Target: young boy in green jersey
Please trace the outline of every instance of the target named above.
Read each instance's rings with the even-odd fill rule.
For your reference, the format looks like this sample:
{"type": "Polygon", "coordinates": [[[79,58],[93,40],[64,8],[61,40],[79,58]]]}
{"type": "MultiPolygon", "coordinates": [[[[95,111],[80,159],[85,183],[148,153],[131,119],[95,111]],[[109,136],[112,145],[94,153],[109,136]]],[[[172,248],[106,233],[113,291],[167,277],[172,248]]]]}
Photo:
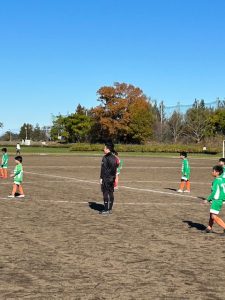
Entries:
{"type": "Polygon", "coordinates": [[[219,165],[222,166],[223,170],[223,174],[221,175],[224,179],[225,177],[225,158],[220,158],[219,161],[219,165]]]}
{"type": "Polygon", "coordinates": [[[185,192],[190,193],[190,167],[189,162],[187,158],[187,152],[182,152],[180,153],[180,157],[182,160],[182,174],[180,186],[177,192],[181,192],[179,193],[185,192]]]}
{"type": "Polygon", "coordinates": [[[211,233],[214,222],[215,222],[224,229],[224,233],[225,231],[225,224],[222,219],[218,217],[218,215],[223,205],[223,200],[225,197],[225,180],[220,176],[223,174],[223,170],[222,166],[214,166],[212,171],[212,175],[214,178],[212,185],[211,193],[203,203],[211,202],[210,211],[210,216],[208,226],[205,231],[207,233],[211,233]]]}
{"type": "Polygon", "coordinates": [[[7,148],[2,148],[2,159],[0,173],[0,177],[3,177],[1,178],[6,179],[8,176],[8,171],[7,173],[8,165],[8,159],[7,148]]]}
{"type": "Polygon", "coordinates": [[[18,198],[24,198],[25,195],[24,194],[22,186],[23,177],[23,173],[22,158],[21,156],[16,156],[15,159],[16,166],[14,170],[14,173],[9,176],[14,178],[14,180],[13,187],[11,195],[7,196],[10,198],[14,198],[16,194],[18,188],[19,195],[18,198]]]}

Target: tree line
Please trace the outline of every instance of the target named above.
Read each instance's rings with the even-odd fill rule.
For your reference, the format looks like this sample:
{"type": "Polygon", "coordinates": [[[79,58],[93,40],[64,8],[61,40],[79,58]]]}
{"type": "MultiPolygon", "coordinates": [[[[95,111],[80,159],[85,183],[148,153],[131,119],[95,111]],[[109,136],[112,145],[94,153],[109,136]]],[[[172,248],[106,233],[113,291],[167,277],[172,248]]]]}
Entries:
{"type": "Polygon", "coordinates": [[[60,139],[66,142],[79,142],[100,143],[109,138],[116,143],[129,143],[144,144],[151,141],[166,142],[183,142],[187,143],[192,142],[199,143],[203,141],[207,138],[225,134],[225,102],[220,100],[216,108],[206,107],[204,100],[195,100],[192,106],[184,113],[178,110],[174,110],[170,117],[166,116],[165,106],[160,105],[146,96],[141,89],[130,84],[122,83],[116,83],[112,86],[105,86],[100,88],[97,92],[99,105],[90,109],[85,108],[79,104],[75,112],[66,116],[59,115],[55,117],[51,131],[51,138],[54,140],[60,139]]]}
{"type": "MultiPolygon", "coordinates": [[[[51,139],[50,136],[49,130],[50,130],[48,126],[40,127],[37,123],[34,127],[33,125],[28,123],[24,123],[21,127],[19,133],[14,133],[8,130],[0,137],[0,140],[5,141],[13,141],[24,140],[28,139],[34,141],[47,141],[51,139]]],[[[3,128],[3,123],[2,126],[3,128]]]]}
{"type": "MultiPolygon", "coordinates": [[[[13,139],[30,139],[35,141],[46,140],[59,141],[67,143],[85,142],[92,143],[101,143],[108,139],[112,139],[115,143],[134,144],[144,144],[152,141],[178,143],[176,142],[188,143],[192,142],[199,143],[209,138],[225,134],[225,101],[219,101],[217,107],[207,107],[203,99],[199,101],[195,100],[192,106],[184,112],[175,109],[171,115],[167,117],[165,106],[154,101],[147,97],[141,89],[130,84],[122,83],[114,83],[114,86],[103,86],[97,92],[99,105],[88,109],[79,104],[74,112],[65,116],[60,114],[54,117],[51,128],[45,127],[41,128],[37,123],[36,126],[25,123],[21,127],[19,135],[13,136],[13,139]]],[[[2,139],[8,140],[12,138],[12,133],[6,132],[2,139]]]]}

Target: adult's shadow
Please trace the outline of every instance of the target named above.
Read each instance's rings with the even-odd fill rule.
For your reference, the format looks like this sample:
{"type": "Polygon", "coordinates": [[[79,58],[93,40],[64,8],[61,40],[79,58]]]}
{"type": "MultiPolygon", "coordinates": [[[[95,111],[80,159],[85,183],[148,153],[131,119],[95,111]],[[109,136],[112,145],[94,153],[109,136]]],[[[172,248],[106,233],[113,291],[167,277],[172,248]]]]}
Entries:
{"type": "Polygon", "coordinates": [[[89,203],[89,207],[92,209],[100,212],[104,210],[104,205],[96,202],[87,202],[89,203]]]}
{"type": "Polygon", "coordinates": [[[187,223],[189,226],[189,228],[195,228],[200,231],[204,231],[206,228],[206,226],[202,224],[198,223],[195,223],[191,221],[185,220],[184,219],[183,223],[187,223]]]}

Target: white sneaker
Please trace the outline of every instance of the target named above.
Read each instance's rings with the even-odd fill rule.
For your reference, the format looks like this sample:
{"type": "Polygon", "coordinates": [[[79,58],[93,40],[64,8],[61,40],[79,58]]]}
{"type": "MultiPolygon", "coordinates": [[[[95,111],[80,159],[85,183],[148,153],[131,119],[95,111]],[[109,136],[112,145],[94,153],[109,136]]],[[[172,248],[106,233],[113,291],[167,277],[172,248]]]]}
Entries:
{"type": "Polygon", "coordinates": [[[183,193],[183,190],[179,189],[176,191],[179,193],[183,193]]]}
{"type": "Polygon", "coordinates": [[[15,198],[15,196],[13,195],[8,195],[8,198],[15,198]]]}
{"type": "Polygon", "coordinates": [[[190,190],[185,190],[184,193],[190,193],[190,190]]]}
{"type": "Polygon", "coordinates": [[[24,198],[26,196],[23,194],[21,194],[16,197],[17,198],[24,198]]]}

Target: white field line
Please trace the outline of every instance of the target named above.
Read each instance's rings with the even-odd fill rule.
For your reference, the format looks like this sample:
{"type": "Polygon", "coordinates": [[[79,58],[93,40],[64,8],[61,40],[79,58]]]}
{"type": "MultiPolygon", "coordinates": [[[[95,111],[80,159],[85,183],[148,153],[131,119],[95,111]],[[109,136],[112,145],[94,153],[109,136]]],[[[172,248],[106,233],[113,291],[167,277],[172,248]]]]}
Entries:
{"type": "MultiPolygon", "coordinates": [[[[158,181],[154,180],[155,181],[147,180],[149,181],[145,180],[147,181],[142,180],[144,181],[139,180],[135,181],[131,180],[122,180],[122,182],[137,183],[163,183],[161,182],[170,183],[178,184],[181,182],[179,181],[160,180],[158,181]]],[[[191,181],[192,186],[194,184],[207,185],[211,186],[211,183],[209,182],[193,182],[191,181]]]]}
{"type": "MultiPolygon", "coordinates": [[[[178,193],[174,193],[163,191],[156,190],[150,189],[139,188],[126,186],[120,186],[120,188],[132,190],[137,191],[146,192],[157,193],[161,194],[170,195],[178,197],[185,197],[195,199],[199,199],[198,197],[185,194],[178,193]]],[[[94,184],[99,184],[98,182],[94,181],[85,180],[74,178],[61,176],[57,175],[53,175],[40,173],[28,172],[26,171],[25,173],[34,175],[50,177],[57,178],[68,179],[73,180],[77,182],[89,183],[94,184]]]]}
{"type": "Polygon", "coordinates": [[[75,181],[79,182],[90,183],[95,184],[99,182],[95,181],[92,181],[79,179],[71,177],[67,177],[58,175],[44,174],[44,173],[28,172],[27,171],[23,173],[29,174],[41,176],[56,178],[66,179],[75,181]]]}
{"type": "MultiPolygon", "coordinates": [[[[176,169],[180,170],[182,168],[179,166],[126,166],[125,169],[141,169],[139,170],[146,169],[176,169]]],[[[66,166],[57,166],[57,169],[61,169],[59,168],[66,169],[76,169],[80,168],[87,169],[96,169],[96,166],[68,166],[64,165],[66,166]]],[[[41,169],[56,168],[55,166],[26,166],[26,169],[32,168],[39,169],[37,168],[41,169]]],[[[194,168],[201,169],[207,169],[211,170],[212,168],[213,167],[201,166],[197,166],[195,167],[190,168],[192,169],[196,169],[194,168]]]]}
{"type": "MultiPolygon", "coordinates": [[[[162,180],[158,181],[154,180],[153,181],[149,180],[142,180],[144,181],[139,180],[135,181],[136,180],[122,180],[123,183],[163,183],[174,184],[178,184],[181,182],[179,181],[174,181],[162,180]]],[[[67,182],[68,181],[72,181],[75,179],[73,178],[63,178],[60,180],[45,180],[44,184],[45,183],[63,183],[63,184],[67,182]]],[[[209,182],[195,182],[191,181],[192,186],[193,185],[197,184],[198,185],[206,185],[211,186],[211,183],[209,182]]],[[[12,182],[1,182],[0,185],[11,185],[14,183],[12,182]]],[[[25,181],[22,183],[27,184],[34,184],[34,181],[25,181]]],[[[98,183],[97,179],[95,182],[98,183]]]]}
{"type": "MultiPolygon", "coordinates": [[[[46,180],[45,183],[49,183],[47,182],[52,183],[65,183],[65,181],[59,180],[46,180]]],[[[14,183],[12,182],[2,182],[0,185],[11,185],[14,183]]],[[[23,181],[23,184],[34,184],[34,181],[23,181]]],[[[35,183],[36,185],[36,182],[35,183]]]]}
{"type": "MultiPolygon", "coordinates": [[[[51,200],[45,199],[47,200],[42,199],[38,199],[38,202],[44,202],[61,203],[67,203],[75,205],[78,204],[87,204],[93,202],[91,201],[77,201],[59,200],[51,200]]],[[[144,202],[125,202],[127,203],[116,202],[115,205],[168,205],[168,203],[144,202]]],[[[186,206],[193,205],[193,203],[187,203],[179,202],[177,203],[173,203],[171,204],[177,205],[179,204],[183,206],[184,205],[188,205],[186,206]]],[[[101,203],[97,203],[96,201],[96,204],[103,204],[101,203]]]]}
{"type": "MultiPolygon", "coordinates": [[[[42,199],[36,199],[38,200],[33,200],[39,202],[60,203],[68,203],[73,205],[84,204],[88,204],[94,201],[76,201],[60,200],[42,199]]],[[[115,205],[126,205],[144,205],[148,206],[155,205],[159,205],[161,206],[168,205],[168,203],[148,202],[121,202],[116,202],[115,205]]],[[[21,199],[22,198],[16,198],[0,197],[0,200],[9,200],[9,202],[14,201],[24,203],[25,201],[23,200],[26,200],[30,201],[30,198],[27,199],[26,197],[21,199]]],[[[175,203],[170,203],[170,204],[178,206],[176,205],[188,206],[193,205],[193,203],[183,202],[177,202],[175,203]]],[[[101,203],[97,203],[96,201],[96,204],[103,204],[101,203]]]]}

